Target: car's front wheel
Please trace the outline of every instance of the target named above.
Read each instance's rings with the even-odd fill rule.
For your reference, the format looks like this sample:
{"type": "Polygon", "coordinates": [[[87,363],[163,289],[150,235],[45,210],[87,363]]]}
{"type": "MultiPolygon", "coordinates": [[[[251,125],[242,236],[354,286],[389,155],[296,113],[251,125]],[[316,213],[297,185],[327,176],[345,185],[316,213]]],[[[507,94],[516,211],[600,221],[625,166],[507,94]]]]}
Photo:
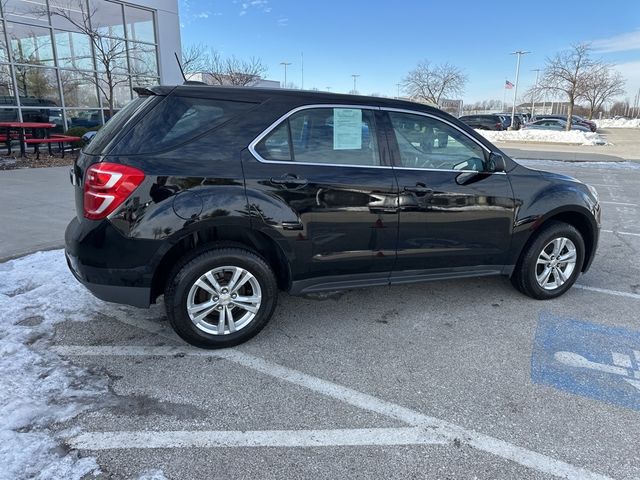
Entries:
{"type": "Polygon", "coordinates": [[[257,334],[266,324],[270,318],[276,305],[277,293],[277,284],[272,270],[264,260],[252,252],[237,248],[220,248],[205,252],[179,266],[168,283],[165,293],[165,303],[169,321],[178,335],[190,344],[203,348],[220,348],[233,346],[243,342],[257,334]]]}
{"type": "Polygon", "coordinates": [[[569,224],[558,222],[552,222],[543,228],[526,248],[522,254],[511,279],[514,286],[523,293],[533,298],[540,299],[549,299],[557,297],[566,292],[575,282],[582,268],[585,252],[584,241],[579,231],[569,224]]]}

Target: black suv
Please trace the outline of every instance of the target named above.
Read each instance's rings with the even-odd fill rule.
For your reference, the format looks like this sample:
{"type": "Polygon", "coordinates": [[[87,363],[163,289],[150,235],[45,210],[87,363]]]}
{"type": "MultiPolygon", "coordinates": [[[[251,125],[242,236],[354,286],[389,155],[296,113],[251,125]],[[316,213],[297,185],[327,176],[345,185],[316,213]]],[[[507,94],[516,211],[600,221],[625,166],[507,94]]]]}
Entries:
{"type": "Polygon", "coordinates": [[[71,170],[78,213],[66,230],[66,255],[71,272],[93,293],[104,300],[146,307],[163,294],[169,320],[182,339],[201,347],[225,347],[243,342],[262,329],[274,312],[279,289],[296,295],[345,289],[487,275],[508,275],[519,290],[533,298],[546,299],[561,296],[592,263],[599,235],[600,206],[594,189],[569,177],[529,169],[519,165],[463,123],[435,108],[405,101],[314,92],[187,85],[136,90],[140,96],[111,119],[85,148],[71,170]]]}

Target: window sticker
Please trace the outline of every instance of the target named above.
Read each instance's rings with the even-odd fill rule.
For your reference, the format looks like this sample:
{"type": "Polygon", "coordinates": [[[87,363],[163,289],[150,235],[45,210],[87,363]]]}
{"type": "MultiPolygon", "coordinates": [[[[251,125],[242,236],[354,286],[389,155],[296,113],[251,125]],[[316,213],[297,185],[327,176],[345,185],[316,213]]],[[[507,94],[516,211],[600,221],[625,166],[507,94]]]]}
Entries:
{"type": "Polygon", "coordinates": [[[334,108],[333,111],[333,150],[341,150],[362,149],[362,110],[358,109],[334,108]]]}

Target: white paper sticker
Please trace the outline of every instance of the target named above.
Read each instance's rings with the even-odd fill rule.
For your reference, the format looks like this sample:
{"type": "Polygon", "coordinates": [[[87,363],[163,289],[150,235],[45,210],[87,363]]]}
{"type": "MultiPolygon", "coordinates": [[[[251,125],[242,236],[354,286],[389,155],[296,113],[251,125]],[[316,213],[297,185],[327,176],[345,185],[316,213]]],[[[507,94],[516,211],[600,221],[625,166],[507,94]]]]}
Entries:
{"type": "Polygon", "coordinates": [[[333,133],[333,150],[339,150],[362,149],[362,109],[333,108],[333,133]]]}

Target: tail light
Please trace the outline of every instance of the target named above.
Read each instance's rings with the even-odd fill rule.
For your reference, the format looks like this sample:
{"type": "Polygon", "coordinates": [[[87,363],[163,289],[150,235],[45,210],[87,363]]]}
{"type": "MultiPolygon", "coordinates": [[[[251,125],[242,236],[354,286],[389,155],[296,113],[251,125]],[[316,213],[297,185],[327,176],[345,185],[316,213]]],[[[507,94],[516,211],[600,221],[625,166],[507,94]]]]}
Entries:
{"type": "Polygon", "coordinates": [[[83,203],[84,209],[84,217],[93,220],[104,219],[126,200],[129,196],[142,182],[145,176],[143,172],[130,166],[105,162],[95,164],[88,168],[85,174],[83,203]]]}
{"type": "Polygon", "coordinates": [[[501,122],[497,122],[496,125],[495,124],[497,130],[502,130],[503,128],[503,124],[501,122]]]}

